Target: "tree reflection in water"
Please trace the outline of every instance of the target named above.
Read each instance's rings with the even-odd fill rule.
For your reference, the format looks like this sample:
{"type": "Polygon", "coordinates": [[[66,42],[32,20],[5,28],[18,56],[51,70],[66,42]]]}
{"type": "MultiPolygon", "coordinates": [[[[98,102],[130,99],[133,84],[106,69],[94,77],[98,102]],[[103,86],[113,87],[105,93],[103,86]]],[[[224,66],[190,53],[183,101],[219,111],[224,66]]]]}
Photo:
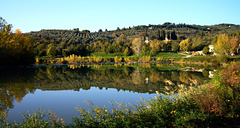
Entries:
{"type": "Polygon", "coordinates": [[[21,102],[24,96],[29,93],[34,93],[35,89],[46,90],[73,90],[78,91],[81,89],[87,90],[93,87],[98,87],[99,89],[106,88],[114,88],[118,90],[129,91],[143,93],[155,93],[156,91],[163,92],[171,89],[176,91],[179,85],[184,84],[190,85],[192,84],[201,83],[208,78],[200,72],[195,72],[177,71],[178,67],[173,68],[162,64],[157,64],[153,65],[146,63],[147,64],[130,65],[132,64],[122,65],[124,64],[112,65],[52,65],[36,66],[25,68],[4,68],[0,69],[0,108],[1,114],[4,114],[4,111],[14,108],[13,101],[21,102]],[[168,67],[173,70],[167,70],[168,67]]]}

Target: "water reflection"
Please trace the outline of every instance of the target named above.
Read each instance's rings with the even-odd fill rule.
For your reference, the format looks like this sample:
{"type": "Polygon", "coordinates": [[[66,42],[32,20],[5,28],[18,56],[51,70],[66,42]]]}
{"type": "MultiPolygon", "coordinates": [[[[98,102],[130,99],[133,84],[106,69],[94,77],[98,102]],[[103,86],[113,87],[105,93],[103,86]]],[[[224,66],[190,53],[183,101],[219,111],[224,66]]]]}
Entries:
{"type": "MultiPolygon", "coordinates": [[[[136,65],[130,64],[123,65],[123,64],[108,65],[102,66],[104,65],[44,65],[29,67],[28,68],[0,69],[0,110],[2,114],[5,110],[14,109],[14,101],[21,103],[23,98],[29,93],[34,94],[35,90],[50,91],[70,90],[79,91],[84,90],[88,90],[94,87],[101,89],[99,90],[117,89],[117,91],[125,91],[150,94],[153,94],[157,91],[161,92],[165,92],[169,90],[176,90],[183,84],[189,85],[196,84],[200,84],[204,82],[204,80],[208,80],[208,70],[202,70],[201,72],[194,70],[187,70],[177,66],[172,66],[160,64],[153,64],[145,63],[136,65]]],[[[92,96],[86,95],[84,97],[90,97],[92,96]]],[[[63,100],[58,102],[64,102],[63,100]]],[[[33,101],[36,102],[41,102],[39,101],[33,101]]]]}

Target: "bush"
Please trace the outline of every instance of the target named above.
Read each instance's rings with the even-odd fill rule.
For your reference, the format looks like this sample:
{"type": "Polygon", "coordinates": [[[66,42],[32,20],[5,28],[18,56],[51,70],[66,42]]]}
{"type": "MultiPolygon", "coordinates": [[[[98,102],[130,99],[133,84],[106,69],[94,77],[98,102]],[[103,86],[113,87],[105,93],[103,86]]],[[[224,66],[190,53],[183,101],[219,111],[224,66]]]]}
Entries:
{"type": "Polygon", "coordinates": [[[62,63],[63,64],[67,64],[69,62],[67,60],[63,60],[62,63]]]}
{"type": "Polygon", "coordinates": [[[217,60],[219,63],[223,63],[228,62],[228,57],[224,55],[219,55],[217,56],[217,60]]]}
{"type": "Polygon", "coordinates": [[[115,57],[114,58],[114,62],[122,62],[122,58],[117,56],[115,57]]]}
{"type": "Polygon", "coordinates": [[[103,60],[103,62],[114,62],[114,58],[109,58],[105,57],[103,60]]]}
{"type": "Polygon", "coordinates": [[[151,61],[151,57],[149,56],[144,56],[138,59],[140,60],[137,61],[142,62],[150,62],[151,61]]]}
{"type": "Polygon", "coordinates": [[[163,61],[163,58],[157,58],[156,61],[163,61]]]}

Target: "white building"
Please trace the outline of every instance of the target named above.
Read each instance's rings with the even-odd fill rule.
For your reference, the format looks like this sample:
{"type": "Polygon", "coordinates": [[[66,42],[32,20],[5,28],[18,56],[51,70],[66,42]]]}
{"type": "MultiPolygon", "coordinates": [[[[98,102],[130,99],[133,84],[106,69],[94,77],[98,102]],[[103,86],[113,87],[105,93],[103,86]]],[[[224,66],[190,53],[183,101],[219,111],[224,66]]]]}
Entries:
{"type": "Polygon", "coordinates": [[[149,39],[150,38],[146,37],[145,42],[147,45],[149,43],[149,39]]]}
{"type": "Polygon", "coordinates": [[[214,49],[213,45],[209,45],[209,52],[214,52],[213,47],[214,49]]]}

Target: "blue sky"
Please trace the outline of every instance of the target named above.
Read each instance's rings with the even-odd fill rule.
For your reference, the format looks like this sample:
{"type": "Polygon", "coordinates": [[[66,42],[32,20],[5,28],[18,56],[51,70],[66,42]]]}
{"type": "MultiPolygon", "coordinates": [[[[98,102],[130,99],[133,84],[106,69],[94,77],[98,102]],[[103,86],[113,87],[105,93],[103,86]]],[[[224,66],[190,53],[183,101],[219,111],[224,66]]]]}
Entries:
{"type": "Polygon", "coordinates": [[[240,18],[239,14],[240,10],[240,0],[0,0],[0,16],[5,19],[8,23],[13,25],[13,29],[19,29],[23,32],[38,31],[42,29],[69,29],[78,28],[81,30],[87,29],[92,32],[101,29],[115,30],[118,27],[122,28],[131,26],[154,24],[161,24],[165,22],[180,23],[203,25],[211,25],[223,23],[227,23],[240,24],[240,18]]]}

